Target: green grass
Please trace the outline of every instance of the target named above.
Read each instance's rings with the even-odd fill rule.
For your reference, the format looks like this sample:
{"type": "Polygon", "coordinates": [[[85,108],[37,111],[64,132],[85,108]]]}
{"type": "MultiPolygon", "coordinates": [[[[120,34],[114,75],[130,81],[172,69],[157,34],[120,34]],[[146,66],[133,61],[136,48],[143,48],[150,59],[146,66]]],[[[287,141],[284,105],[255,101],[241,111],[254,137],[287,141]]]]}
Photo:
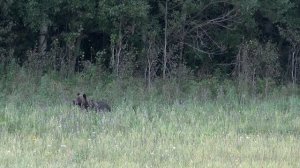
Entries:
{"type": "Polygon", "coordinates": [[[289,96],[261,99],[250,99],[242,104],[237,103],[234,99],[228,99],[200,101],[196,99],[186,99],[182,104],[178,103],[169,104],[152,99],[141,101],[130,99],[114,102],[112,112],[102,115],[84,112],[77,108],[64,103],[57,104],[53,103],[44,104],[34,103],[36,99],[22,103],[13,100],[20,97],[12,97],[2,107],[0,113],[0,167],[93,167],[244,167],[300,167],[299,155],[300,151],[300,98],[296,96],[289,96]]]}
{"type": "Polygon", "coordinates": [[[300,151],[300,100],[299,91],[284,87],[270,91],[268,95],[251,96],[251,94],[239,93],[231,80],[220,83],[216,80],[209,80],[200,82],[190,81],[171,82],[165,87],[158,81],[150,91],[146,92],[142,81],[131,79],[120,84],[108,78],[104,81],[101,77],[80,75],[63,79],[54,75],[45,75],[40,79],[30,75],[22,68],[5,80],[0,81],[0,129],[0,167],[8,168],[39,167],[98,167],[192,167],[273,167],[300,167],[299,155],[300,151]],[[89,97],[96,99],[104,97],[112,104],[112,112],[105,114],[88,113],[70,105],[70,101],[78,91],[85,91],[89,97]]]}

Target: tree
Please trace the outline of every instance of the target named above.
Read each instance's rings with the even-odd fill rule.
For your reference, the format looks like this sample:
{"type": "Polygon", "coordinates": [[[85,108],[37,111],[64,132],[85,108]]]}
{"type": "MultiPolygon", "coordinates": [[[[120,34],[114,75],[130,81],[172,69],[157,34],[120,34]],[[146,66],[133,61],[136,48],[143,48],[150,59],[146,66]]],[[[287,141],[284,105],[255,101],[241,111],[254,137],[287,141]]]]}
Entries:
{"type": "Polygon", "coordinates": [[[205,54],[209,56],[222,53],[226,50],[222,43],[217,41],[217,37],[215,37],[216,32],[231,29],[238,16],[238,12],[234,5],[226,1],[201,1],[197,2],[191,1],[163,1],[164,5],[161,3],[160,7],[164,17],[164,41],[163,52],[164,50],[163,59],[163,78],[167,77],[166,76],[167,67],[175,67],[183,63],[183,58],[187,59],[187,53],[192,51],[193,55],[205,54]],[[173,61],[176,65],[171,65],[173,61]]]}
{"type": "Polygon", "coordinates": [[[0,63],[3,63],[10,60],[12,58],[14,51],[12,44],[14,39],[16,38],[15,35],[12,34],[12,29],[14,25],[14,24],[10,15],[9,16],[10,8],[11,4],[12,6],[13,1],[11,0],[0,1],[0,63]]]}
{"type": "Polygon", "coordinates": [[[133,54],[131,51],[133,51],[135,46],[131,41],[136,41],[132,38],[142,38],[140,37],[134,37],[137,31],[142,31],[139,27],[143,27],[143,23],[148,13],[148,9],[149,7],[146,1],[137,0],[133,0],[125,1],[113,0],[115,1],[107,1],[99,2],[99,5],[103,11],[99,12],[98,18],[101,22],[103,20],[102,16],[103,17],[110,21],[109,27],[108,34],[110,34],[111,40],[110,38],[111,46],[110,44],[111,58],[111,65],[113,69],[116,76],[120,78],[120,72],[125,72],[128,70],[126,65],[126,60],[129,60],[128,56],[133,54]],[[128,51],[130,54],[128,55],[128,51]]]}

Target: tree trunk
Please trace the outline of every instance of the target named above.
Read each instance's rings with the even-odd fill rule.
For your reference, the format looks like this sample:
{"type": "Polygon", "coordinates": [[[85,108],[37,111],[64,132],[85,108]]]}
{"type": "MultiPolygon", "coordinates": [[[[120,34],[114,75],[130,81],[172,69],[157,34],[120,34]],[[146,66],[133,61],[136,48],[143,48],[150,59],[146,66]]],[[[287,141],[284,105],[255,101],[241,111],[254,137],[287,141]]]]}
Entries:
{"type": "Polygon", "coordinates": [[[46,52],[47,46],[47,39],[48,27],[47,23],[44,21],[41,26],[40,29],[39,44],[39,53],[44,56],[46,52]]]}
{"type": "Polygon", "coordinates": [[[148,82],[148,90],[150,90],[151,86],[151,68],[152,66],[150,60],[148,60],[148,76],[147,80],[148,78],[147,84],[148,82]]]}
{"type": "Polygon", "coordinates": [[[163,58],[163,79],[166,79],[166,75],[167,63],[167,27],[168,21],[167,23],[168,8],[167,9],[168,5],[168,0],[166,0],[165,5],[165,19],[164,17],[165,23],[164,38],[164,43],[163,58]]]}
{"type": "Polygon", "coordinates": [[[147,82],[148,90],[150,90],[151,86],[151,75],[152,77],[151,73],[152,74],[151,70],[152,72],[152,67],[153,59],[156,59],[152,56],[156,53],[153,53],[151,49],[152,49],[152,45],[149,39],[149,46],[147,54],[147,65],[148,63],[147,67],[148,71],[146,72],[148,72],[147,77],[147,82]]]}
{"type": "Polygon", "coordinates": [[[294,86],[296,82],[295,79],[296,79],[295,74],[295,51],[296,50],[292,51],[292,55],[290,56],[292,56],[291,60],[292,58],[291,63],[291,71],[292,75],[291,73],[292,77],[292,82],[293,86],[294,86]]]}
{"type": "Polygon", "coordinates": [[[112,53],[113,61],[114,65],[113,63],[114,72],[115,72],[117,77],[121,76],[120,75],[119,73],[121,57],[123,45],[123,41],[122,26],[122,21],[120,21],[119,25],[119,29],[118,36],[116,42],[114,42],[112,49],[113,50],[112,53]]]}
{"type": "Polygon", "coordinates": [[[179,55],[180,63],[182,64],[184,63],[183,60],[184,42],[185,40],[185,34],[186,34],[185,30],[186,14],[183,15],[183,20],[181,33],[180,38],[180,45],[179,43],[180,47],[180,51],[179,55]]]}

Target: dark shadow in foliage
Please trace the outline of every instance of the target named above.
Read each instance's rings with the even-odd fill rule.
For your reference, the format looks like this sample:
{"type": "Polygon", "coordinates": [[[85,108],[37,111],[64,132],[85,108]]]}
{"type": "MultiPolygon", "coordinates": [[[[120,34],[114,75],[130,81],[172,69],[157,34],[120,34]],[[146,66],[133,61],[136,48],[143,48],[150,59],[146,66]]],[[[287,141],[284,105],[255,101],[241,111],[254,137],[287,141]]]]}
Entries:
{"type": "Polygon", "coordinates": [[[105,68],[109,68],[110,62],[110,53],[104,54],[101,59],[97,57],[97,52],[102,51],[110,47],[110,37],[109,35],[102,32],[94,31],[91,32],[89,32],[83,33],[82,38],[81,37],[79,41],[78,39],[78,47],[80,48],[81,54],[76,56],[75,68],[75,72],[81,72],[85,69],[84,68],[83,62],[88,61],[94,64],[98,61],[101,61],[101,63],[105,68]]]}
{"type": "Polygon", "coordinates": [[[111,111],[111,107],[104,101],[100,101],[88,100],[86,94],[82,94],[78,93],[77,96],[77,98],[73,100],[73,105],[77,105],[78,106],[82,109],[89,110],[95,110],[97,112],[109,112],[111,111]]]}

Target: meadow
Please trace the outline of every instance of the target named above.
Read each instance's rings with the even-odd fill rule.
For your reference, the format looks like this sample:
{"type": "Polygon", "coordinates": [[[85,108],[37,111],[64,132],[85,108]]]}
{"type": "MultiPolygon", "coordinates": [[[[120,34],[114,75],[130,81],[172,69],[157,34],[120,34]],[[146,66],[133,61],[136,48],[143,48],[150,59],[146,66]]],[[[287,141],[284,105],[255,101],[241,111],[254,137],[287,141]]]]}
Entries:
{"type": "Polygon", "coordinates": [[[89,77],[81,77],[65,80],[57,79],[46,75],[36,82],[25,74],[19,73],[11,79],[6,79],[9,85],[2,82],[2,92],[0,96],[0,167],[8,168],[13,167],[110,167],[241,167],[300,167],[299,155],[300,151],[300,98],[299,91],[286,88],[275,89],[265,96],[245,94],[238,94],[237,88],[223,81],[218,84],[209,82],[189,83],[186,88],[180,90],[170,87],[154,87],[146,92],[140,81],[128,81],[127,85],[119,85],[112,81],[97,80],[89,77]],[[71,99],[75,97],[77,91],[85,91],[87,95],[95,99],[105,98],[112,104],[112,113],[98,114],[91,111],[87,112],[71,105],[71,99]]]}

